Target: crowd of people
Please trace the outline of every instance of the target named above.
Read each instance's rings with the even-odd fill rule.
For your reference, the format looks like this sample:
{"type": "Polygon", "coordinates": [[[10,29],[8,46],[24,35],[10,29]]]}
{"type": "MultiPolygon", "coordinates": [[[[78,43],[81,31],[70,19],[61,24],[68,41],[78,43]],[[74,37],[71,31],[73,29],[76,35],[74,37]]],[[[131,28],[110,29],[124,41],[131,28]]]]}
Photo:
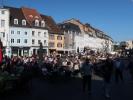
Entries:
{"type": "Polygon", "coordinates": [[[127,65],[124,61],[124,60],[116,55],[103,54],[99,53],[80,53],[78,54],[60,55],[52,54],[48,56],[49,55],[45,55],[44,54],[43,59],[39,59],[39,56],[25,57],[15,57],[13,56],[10,58],[6,56],[4,57],[2,62],[0,66],[0,74],[2,73],[6,74],[5,73],[9,75],[18,77],[20,78],[22,83],[26,82],[30,80],[34,77],[38,75],[44,77],[44,78],[53,82],[61,80],[69,80],[73,78],[82,78],[83,84],[83,92],[87,91],[86,90],[86,87],[88,87],[88,93],[91,94],[91,88],[92,74],[95,74],[103,78],[104,82],[104,85],[105,95],[108,99],[110,96],[110,85],[113,73],[114,73],[115,78],[115,82],[118,83],[120,78],[122,81],[123,82],[124,81],[123,76],[123,70],[125,69],[129,69],[129,71],[132,77],[132,81],[133,79],[133,61],[130,57],[130,60],[125,60],[129,63],[127,65]]]}

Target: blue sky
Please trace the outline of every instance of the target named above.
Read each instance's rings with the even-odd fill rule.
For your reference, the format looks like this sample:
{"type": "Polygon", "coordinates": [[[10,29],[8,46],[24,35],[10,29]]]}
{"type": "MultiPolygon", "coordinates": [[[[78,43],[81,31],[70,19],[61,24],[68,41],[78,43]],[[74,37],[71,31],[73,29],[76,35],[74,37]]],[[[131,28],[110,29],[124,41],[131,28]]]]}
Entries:
{"type": "Polygon", "coordinates": [[[81,22],[85,23],[89,23],[93,26],[100,29],[105,32],[109,35],[116,41],[129,40],[133,40],[133,0],[3,0],[5,5],[11,6],[20,7],[24,6],[37,9],[40,12],[44,14],[52,16],[55,20],[57,22],[61,22],[67,19],[75,18],[81,20],[81,22]]]}

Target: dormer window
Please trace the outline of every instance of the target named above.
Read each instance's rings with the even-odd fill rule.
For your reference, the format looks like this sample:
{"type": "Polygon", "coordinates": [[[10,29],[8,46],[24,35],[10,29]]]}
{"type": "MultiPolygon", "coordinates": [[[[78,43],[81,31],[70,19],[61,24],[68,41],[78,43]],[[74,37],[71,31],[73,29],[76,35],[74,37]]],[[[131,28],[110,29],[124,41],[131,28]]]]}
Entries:
{"type": "Polygon", "coordinates": [[[35,20],[35,26],[39,26],[39,21],[37,20],[35,20]]]}
{"type": "Polygon", "coordinates": [[[33,18],[33,15],[29,15],[30,18],[33,18]]]}
{"type": "Polygon", "coordinates": [[[24,25],[26,25],[26,20],[22,20],[22,25],[26,26],[24,25]]]}
{"type": "Polygon", "coordinates": [[[36,16],[34,17],[37,19],[40,17],[36,16]]]}
{"type": "Polygon", "coordinates": [[[43,21],[41,21],[41,27],[45,27],[45,22],[43,21]]]}
{"type": "Polygon", "coordinates": [[[2,9],[1,14],[5,14],[5,11],[3,10],[2,9]]]}
{"type": "Polygon", "coordinates": [[[14,24],[18,24],[18,19],[14,19],[14,24]]]}

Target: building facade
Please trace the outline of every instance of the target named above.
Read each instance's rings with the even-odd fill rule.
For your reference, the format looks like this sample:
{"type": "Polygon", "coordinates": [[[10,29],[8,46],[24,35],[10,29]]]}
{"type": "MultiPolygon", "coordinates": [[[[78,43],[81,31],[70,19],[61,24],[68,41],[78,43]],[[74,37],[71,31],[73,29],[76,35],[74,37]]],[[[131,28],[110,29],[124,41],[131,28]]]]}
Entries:
{"type": "Polygon", "coordinates": [[[61,28],[60,29],[64,32],[64,46],[65,52],[69,52],[67,53],[71,52],[75,52],[76,50],[76,44],[75,46],[76,42],[75,39],[76,41],[76,36],[77,36],[81,34],[80,28],[76,25],[72,23],[61,23],[57,25],[61,28]]]}
{"type": "Polygon", "coordinates": [[[0,9],[0,38],[3,44],[4,48],[4,53],[8,54],[6,55],[11,55],[9,44],[9,19],[10,13],[9,9],[1,8],[0,9]]]}
{"type": "Polygon", "coordinates": [[[43,49],[44,53],[48,54],[48,29],[45,24],[45,19],[42,18],[38,12],[34,9],[26,8],[24,7],[20,8],[8,7],[4,7],[4,9],[7,9],[9,11],[10,15],[8,16],[6,15],[9,25],[6,25],[6,27],[10,27],[5,29],[9,29],[8,33],[7,33],[8,38],[6,37],[8,39],[8,43],[7,40],[3,40],[4,43],[7,43],[3,46],[10,48],[10,55],[6,53],[9,56],[13,55],[18,56],[29,56],[38,54],[38,50],[41,42],[43,45],[43,49]]]}
{"type": "Polygon", "coordinates": [[[83,52],[85,48],[88,49],[92,49],[98,51],[107,52],[111,52],[112,50],[112,45],[113,41],[112,38],[102,31],[93,27],[89,24],[85,24],[79,21],[80,20],[73,19],[67,20],[57,25],[53,18],[50,16],[44,15],[39,13],[37,10],[29,8],[24,7],[20,8],[8,7],[4,6],[6,7],[0,8],[0,37],[3,43],[5,54],[9,56],[13,55],[18,56],[26,56],[37,55],[39,51],[40,43],[42,43],[43,47],[43,54],[47,54],[55,52],[59,53],[72,52],[76,53],[77,52],[83,52]]]}
{"type": "Polygon", "coordinates": [[[64,53],[64,34],[60,29],[54,20],[51,16],[41,15],[43,16],[41,17],[46,19],[46,25],[48,26],[49,30],[49,53],[57,52],[58,53],[64,53]]]}
{"type": "Polygon", "coordinates": [[[29,53],[29,52],[31,44],[31,38],[28,37],[31,37],[31,30],[29,28],[17,27],[10,27],[10,31],[9,35],[10,39],[10,44],[12,55],[16,56],[20,56],[27,55],[28,57],[29,53]]]}
{"type": "MultiPolygon", "coordinates": [[[[77,49],[79,52],[83,52],[85,48],[87,49],[96,50],[94,51],[111,52],[112,50],[112,42],[113,42],[111,37],[108,36],[108,35],[101,31],[93,27],[89,24],[84,24],[79,21],[80,20],[73,19],[69,19],[71,20],[67,20],[59,24],[59,25],[64,32],[65,33],[67,32],[64,30],[68,30],[67,33],[68,34],[74,36],[75,53],[76,51],[77,53],[77,49]],[[80,31],[79,34],[74,35],[76,34],[72,32],[69,31],[71,31],[70,27],[71,27],[70,23],[77,26],[78,27],[80,31]],[[65,27],[66,24],[69,24],[69,26],[65,27]]],[[[65,48],[68,49],[68,48],[69,47],[65,48]]]]}

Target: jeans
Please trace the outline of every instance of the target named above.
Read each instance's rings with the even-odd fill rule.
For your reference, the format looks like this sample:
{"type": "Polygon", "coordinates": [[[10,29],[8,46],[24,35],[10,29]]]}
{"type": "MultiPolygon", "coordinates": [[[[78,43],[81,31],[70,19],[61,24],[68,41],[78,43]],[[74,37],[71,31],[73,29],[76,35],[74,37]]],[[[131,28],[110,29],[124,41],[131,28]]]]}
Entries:
{"type": "Polygon", "coordinates": [[[91,91],[91,75],[87,75],[83,76],[82,84],[83,88],[84,93],[86,89],[86,87],[88,87],[88,91],[91,91]]]}
{"type": "Polygon", "coordinates": [[[110,96],[111,88],[111,83],[109,82],[104,81],[104,92],[106,97],[109,97],[110,96]]]}

